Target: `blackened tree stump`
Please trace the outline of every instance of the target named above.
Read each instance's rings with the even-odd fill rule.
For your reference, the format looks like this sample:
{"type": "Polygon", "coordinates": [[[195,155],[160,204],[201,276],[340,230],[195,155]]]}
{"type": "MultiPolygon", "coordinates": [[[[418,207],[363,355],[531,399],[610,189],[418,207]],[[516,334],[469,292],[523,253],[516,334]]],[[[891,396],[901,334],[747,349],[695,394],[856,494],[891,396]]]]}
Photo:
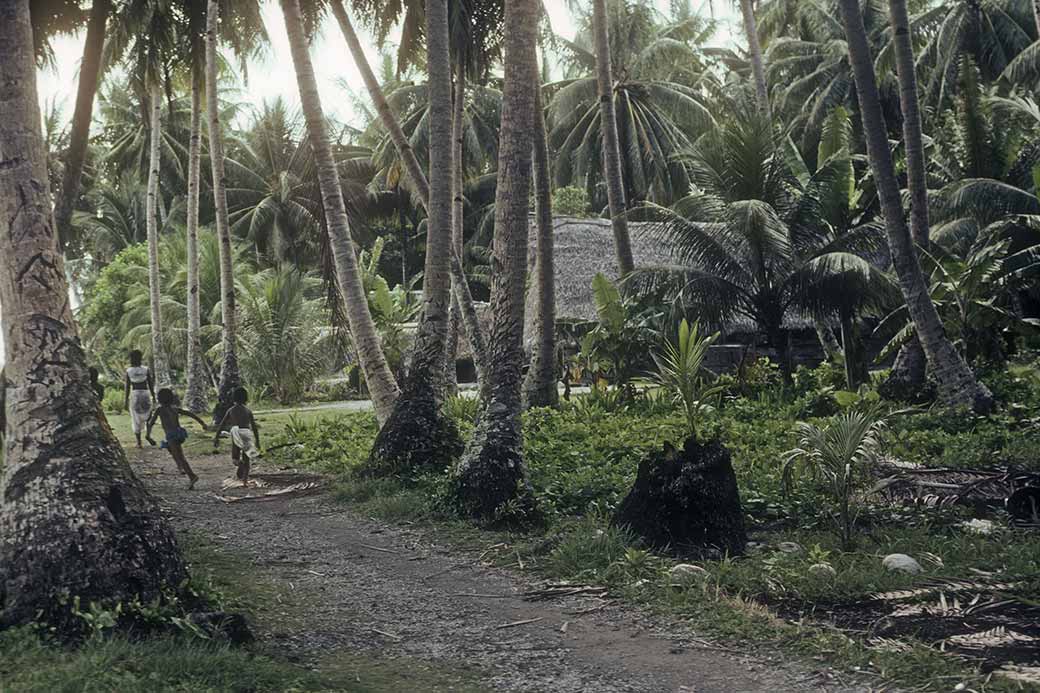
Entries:
{"type": "Polygon", "coordinates": [[[722,554],[736,555],[744,551],[747,539],[737,484],[728,449],[716,440],[702,444],[690,438],[680,450],[666,443],[662,451],[654,451],[641,461],[633,487],[618,507],[612,522],[617,526],[626,527],[639,536],[652,548],[703,555],[722,554]]]}

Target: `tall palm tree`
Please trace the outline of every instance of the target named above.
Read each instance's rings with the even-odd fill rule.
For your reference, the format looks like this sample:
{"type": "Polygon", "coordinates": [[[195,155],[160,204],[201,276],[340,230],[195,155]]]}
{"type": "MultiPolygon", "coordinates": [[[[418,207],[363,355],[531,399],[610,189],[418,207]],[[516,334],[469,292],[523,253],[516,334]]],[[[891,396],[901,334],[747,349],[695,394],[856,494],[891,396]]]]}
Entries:
{"type": "Polygon", "coordinates": [[[603,160],[604,174],[607,184],[607,194],[619,274],[622,278],[628,275],[635,269],[627,223],[622,163],[614,98],[614,80],[612,72],[606,4],[606,0],[593,0],[592,15],[597,67],[597,80],[603,148],[603,160]]]}
{"type": "Polygon", "coordinates": [[[158,600],[186,578],[186,570],[172,531],[143,485],[137,480],[102,413],[87,372],[87,361],[68,302],[68,289],[53,218],[40,123],[28,2],[17,1],[0,4],[0,83],[6,85],[0,103],[0,134],[6,165],[0,168],[0,299],[6,347],[6,421],[0,542],[0,590],[5,594],[0,621],[7,626],[33,622],[54,625],[62,634],[74,634],[78,619],[70,613],[67,596],[73,593],[86,601],[131,603],[158,600]]]}
{"type": "MultiPolygon", "coordinates": [[[[330,0],[330,4],[356,65],[361,73],[367,91],[388,134],[421,203],[426,206],[430,198],[430,186],[411,142],[405,134],[368,62],[349,17],[340,0],[330,0]]],[[[461,261],[453,245],[449,258],[449,267],[456,300],[460,305],[464,325],[471,343],[474,347],[475,360],[479,361],[483,350],[479,346],[483,341],[480,327],[461,261]]],[[[383,39],[389,26],[395,24],[401,5],[389,6],[384,3],[355,0],[361,8],[374,13],[375,21],[383,39]],[[386,15],[380,13],[388,11],[386,15]]],[[[414,49],[416,19],[421,13],[409,4],[403,24],[407,28],[411,28],[402,39],[400,57],[405,61],[414,49]]]]}
{"type": "Polygon", "coordinates": [[[448,335],[451,285],[449,259],[455,247],[452,231],[453,154],[452,133],[452,66],[449,48],[449,23],[448,0],[427,0],[425,8],[429,105],[429,196],[427,202],[427,238],[425,268],[423,280],[423,313],[411,351],[411,362],[398,399],[373,444],[368,465],[370,473],[391,474],[426,466],[445,467],[462,450],[462,443],[453,421],[442,413],[441,404],[444,394],[446,344],[448,335]]]}
{"type": "Polygon", "coordinates": [[[739,0],[743,26],[748,45],[753,77],[759,106],[768,117],[772,117],[770,101],[763,55],[752,0],[739,0]]]}
{"type": "Polygon", "coordinates": [[[188,311],[187,340],[186,391],[183,403],[186,409],[197,414],[207,410],[206,380],[203,368],[201,340],[201,311],[199,291],[199,267],[198,236],[201,172],[201,127],[203,103],[204,75],[196,62],[191,68],[191,114],[188,171],[186,235],[187,253],[187,276],[186,299],[188,311]]]}
{"type": "Polygon", "coordinates": [[[378,420],[382,423],[390,416],[399,391],[381,348],[379,335],[369,309],[352,241],[338,172],[333,156],[305,36],[299,0],[280,0],[289,41],[310,142],[313,149],[336,272],[350,329],[378,420]]]}
{"type": "Polygon", "coordinates": [[[537,68],[531,78],[535,86],[535,109],[533,133],[533,170],[535,209],[537,232],[536,255],[532,288],[535,299],[530,367],[524,385],[524,399],[526,407],[539,407],[556,406],[559,398],[557,382],[554,239],[549,154],[541,92],[541,75],[537,68]]]}
{"type": "Polygon", "coordinates": [[[508,502],[532,510],[522,453],[521,396],[523,348],[522,341],[529,207],[536,82],[531,78],[537,69],[536,37],[539,9],[536,0],[506,0],[504,29],[505,41],[504,79],[505,83],[495,213],[495,231],[492,285],[492,325],[490,334],[483,413],[469,445],[454,474],[454,486],[459,505],[467,515],[483,521],[496,520],[508,502]]]}
{"type": "Polygon", "coordinates": [[[218,58],[217,53],[218,25],[220,8],[218,0],[208,0],[206,16],[205,63],[206,100],[215,213],[215,224],[221,252],[221,289],[222,355],[218,400],[213,413],[214,421],[222,420],[225,411],[233,405],[233,394],[241,381],[238,363],[236,329],[237,325],[236,302],[230,228],[228,216],[223,136],[220,119],[220,108],[218,92],[218,58]]]}
{"type": "Polygon", "coordinates": [[[857,0],[841,0],[840,8],[848,42],[850,60],[853,70],[869,157],[883,213],[892,262],[909,312],[933,373],[938,383],[940,395],[948,404],[968,406],[977,411],[989,411],[993,405],[992,396],[984,386],[977,382],[969,367],[946,336],[939,315],[930,297],[927,284],[904,217],[900,194],[886,132],[886,126],[878,92],[873,60],[857,0]]]}
{"type": "Polygon", "coordinates": [[[161,283],[159,274],[158,235],[158,226],[160,159],[161,153],[160,142],[162,103],[161,91],[158,82],[153,81],[150,88],[150,147],[146,218],[149,255],[149,287],[151,318],[152,363],[156,382],[161,388],[167,386],[171,383],[163,342],[163,332],[161,316],[161,283]]]}
{"type": "MultiPolygon", "coordinates": [[[[612,0],[607,9],[611,72],[618,74],[613,89],[625,201],[630,208],[647,199],[665,205],[686,194],[690,182],[685,170],[674,159],[701,133],[714,125],[705,86],[713,81],[698,46],[712,34],[714,24],[695,15],[663,17],[649,5],[618,0],[612,0]]],[[[550,126],[550,148],[556,151],[555,181],[559,185],[583,185],[598,208],[603,204],[597,188],[604,179],[605,134],[598,78],[598,60],[591,17],[584,16],[575,41],[563,41],[565,62],[578,75],[546,86],[546,94],[552,94],[547,119],[550,126]]]]}
{"type": "Polygon", "coordinates": [[[68,238],[75,203],[78,196],[86,155],[94,101],[101,72],[102,55],[108,18],[112,7],[112,0],[95,0],[92,4],[85,39],[83,56],[80,66],[78,85],[68,149],[60,194],[55,209],[55,222],[61,238],[68,238]]]}

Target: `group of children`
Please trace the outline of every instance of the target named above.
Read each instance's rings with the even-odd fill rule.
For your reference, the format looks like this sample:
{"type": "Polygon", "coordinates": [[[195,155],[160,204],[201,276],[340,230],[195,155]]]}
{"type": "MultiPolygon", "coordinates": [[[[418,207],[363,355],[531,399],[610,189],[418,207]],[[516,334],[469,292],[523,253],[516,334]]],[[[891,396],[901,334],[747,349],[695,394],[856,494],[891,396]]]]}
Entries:
{"type": "MultiPolygon", "coordinates": [[[[188,488],[192,489],[198,480],[184,453],[183,446],[188,437],[188,431],[180,424],[180,416],[186,416],[195,420],[206,432],[208,425],[195,414],[179,407],[177,398],[170,388],[160,388],[156,394],[150,369],[141,364],[141,352],[131,352],[131,364],[126,373],[124,404],[130,409],[132,426],[140,448],[143,428],[144,439],[152,445],[157,445],[151,434],[156,422],[161,423],[165,438],[159,446],[169,451],[179,471],[188,477],[188,488]],[[153,411],[151,407],[153,393],[158,405],[153,411]]],[[[233,404],[226,412],[217,427],[214,439],[214,453],[218,452],[221,433],[227,429],[231,439],[231,458],[237,469],[237,477],[244,485],[248,485],[251,461],[260,456],[260,435],[254,415],[247,406],[248,394],[245,388],[239,387],[233,393],[233,404]]]]}

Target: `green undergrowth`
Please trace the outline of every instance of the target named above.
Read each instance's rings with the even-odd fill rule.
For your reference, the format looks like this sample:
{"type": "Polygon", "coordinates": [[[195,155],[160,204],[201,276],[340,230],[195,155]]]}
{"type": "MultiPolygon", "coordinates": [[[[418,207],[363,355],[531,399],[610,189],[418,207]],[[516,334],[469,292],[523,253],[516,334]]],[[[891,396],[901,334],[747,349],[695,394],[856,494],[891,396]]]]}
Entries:
{"type": "MultiPolygon", "coordinates": [[[[782,482],[784,454],[796,444],[795,421],[819,422],[838,411],[834,369],[799,370],[792,386],[784,389],[773,370],[758,365],[744,383],[729,382],[729,391],[699,425],[704,435],[719,436],[730,449],[752,538],[761,546],[745,557],[701,562],[708,578],[694,586],[676,590],[666,576],[675,559],[645,551],[633,536],[609,525],[609,515],[631,486],[640,458],[667,442],[680,444],[685,432],[682,414],[664,398],[653,392],[629,401],[602,395],[583,396],[554,410],[536,410],[524,413],[525,459],[536,498],[549,519],[548,527],[525,534],[505,534],[475,529],[457,520],[443,504],[447,474],[428,474],[415,478],[362,479],[352,472],[364,460],[377,428],[371,414],[340,415],[287,426],[284,461],[336,475],[335,497],[361,513],[392,521],[436,527],[438,540],[474,550],[500,565],[532,571],[544,577],[607,585],[617,595],[663,613],[687,618],[695,627],[728,641],[763,641],[883,680],[935,690],[951,690],[958,682],[980,691],[1020,690],[1005,679],[983,675],[926,643],[903,638],[898,651],[871,649],[853,629],[841,631],[817,613],[863,600],[873,593],[910,588],[936,580],[971,579],[984,572],[1040,584],[1040,534],[998,527],[992,536],[973,535],[961,525],[970,517],[967,510],[864,506],[854,550],[841,551],[816,485],[807,482],[787,489],[782,482]],[[895,552],[915,555],[926,569],[920,576],[883,570],[882,557],[895,552]],[[779,542],[796,542],[803,550],[788,554],[775,549],[779,542]],[[817,562],[833,567],[833,576],[808,571],[817,562]]],[[[1029,365],[986,374],[1000,405],[998,413],[987,418],[923,407],[892,419],[884,434],[885,449],[893,457],[928,466],[978,468],[1002,464],[1037,470],[1040,424],[1031,417],[1040,405],[1035,367],[1029,365]]],[[[468,437],[476,405],[472,400],[451,400],[447,410],[468,437]]]]}

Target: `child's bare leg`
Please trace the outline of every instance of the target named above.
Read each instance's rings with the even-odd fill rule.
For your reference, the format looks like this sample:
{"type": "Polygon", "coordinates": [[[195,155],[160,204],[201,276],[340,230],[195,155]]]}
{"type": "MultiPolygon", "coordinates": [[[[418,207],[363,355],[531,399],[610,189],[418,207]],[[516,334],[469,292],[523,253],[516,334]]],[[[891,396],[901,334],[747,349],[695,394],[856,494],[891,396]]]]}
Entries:
{"type": "Polygon", "coordinates": [[[249,457],[244,455],[238,466],[238,478],[242,480],[243,486],[247,486],[249,481],[250,463],[249,457]]]}
{"type": "Polygon", "coordinates": [[[170,450],[181,472],[188,476],[189,480],[188,490],[192,489],[199,478],[193,471],[186,459],[180,444],[170,444],[170,450]]]}
{"type": "Polygon", "coordinates": [[[140,431],[136,432],[135,431],[136,443],[138,448],[142,448],[142,435],[140,431]]]}

